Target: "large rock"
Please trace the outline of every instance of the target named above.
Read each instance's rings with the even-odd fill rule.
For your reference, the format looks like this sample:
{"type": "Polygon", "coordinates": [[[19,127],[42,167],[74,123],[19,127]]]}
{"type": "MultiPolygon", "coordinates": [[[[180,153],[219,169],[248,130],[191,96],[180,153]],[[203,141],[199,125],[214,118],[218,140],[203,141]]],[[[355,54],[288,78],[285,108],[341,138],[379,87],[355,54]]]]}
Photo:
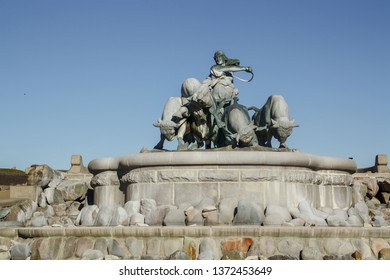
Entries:
{"type": "Polygon", "coordinates": [[[52,168],[51,168],[47,165],[35,165],[26,169],[26,174],[27,172],[28,177],[27,181],[28,185],[33,185],[43,187],[41,188],[47,187],[50,181],[54,174],[54,172],[52,168]]]}
{"type": "Polygon", "coordinates": [[[77,224],[79,224],[83,226],[91,226],[95,224],[95,221],[99,211],[99,208],[95,205],[90,205],[92,206],[87,206],[82,209],[77,219],[77,224]]]}
{"type": "Polygon", "coordinates": [[[204,238],[201,242],[199,246],[199,251],[198,260],[220,260],[222,255],[216,244],[214,239],[208,238],[204,238]]]}
{"type": "Polygon", "coordinates": [[[126,211],[123,207],[119,206],[118,206],[114,212],[112,218],[110,222],[110,226],[116,226],[121,225],[125,226],[129,225],[129,217],[126,211]]]}
{"type": "Polygon", "coordinates": [[[96,219],[94,225],[97,226],[109,226],[111,222],[113,216],[116,210],[116,207],[108,206],[102,206],[99,210],[98,215],[97,213],[96,219]]]}
{"type": "Polygon", "coordinates": [[[261,225],[263,222],[265,217],[264,214],[264,210],[263,206],[252,202],[248,200],[240,200],[237,206],[236,213],[233,220],[233,225],[261,225]]]}
{"type": "Polygon", "coordinates": [[[302,239],[294,238],[287,238],[280,241],[277,246],[279,251],[281,254],[289,256],[295,259],[299,259],[300,257],[300,252],[303,250],[304,246],[302,239]]]}
{"type": "Polygon", "coordinates": [[[359,180],[361,183],[367,187],[367,193],[366,195],[370,198],[375,197],[379,190],[379,187],[376,178],[372,177],[365,177],[363,178],[359,178],[359,180]]]}
{"type": "Polygon", "coordinates": [[[282,225],[282,224],[290,222],[292,219],[291,215],[289,211],[286,207],[282,207],[277,205],[269,204],[266,209],[265,212],[265,216],[264,225],[282,225]]]}
{"type": "Polygon", "coordinates": [[[314,208],[312,207],[308,201],[304,200],[298,204],[298,212],[294,209],[290,209],[290,213],[292,214],[293,218],[299,218],[303,219],[306,223],[306,224],[316,226],[327,226],[327,221],[326,223],[325,218],[320,216],[318,211],[314,208]]]}
{"type": "Polygon", "coordinates": [[[12,260],[25,260],[30,257],[31,252],[31,248],[28,244],[22,243],[17,243],[12,247],[10,251],[12,260]]]}
{"type": "Polygon", "coordinates": [[[87,182],[78,180],[65,180],[60,183],[56,188],[60,191],[64,201],[70,201],[81,200],[85,198],[89,186],[87,182]]]}
{"type": "Polygon", "coordinates": [[[139,213],[141,208],[141,202],[139,201],[127,201],[124,206],[124,208],[126,211],[129,217],[136,213],[139,213]]]}
{"type": "Polygon", "coordinates": [[[145,223],[149,225],[155,225],[162,226],[166,215],[172,209],[176,209],[176,207],[175,206],[167,205],[163,205],[153,208],[150,212],[149,210],[145,216],[145,223]]]}
{"type": "Polygon", "coordinates": [[[170,210],[166,215],[164,219],[163,224],[166,226],[185,226],[185,220],[186,218],[183,210],[177,209],[170,209],[170,210]]]}

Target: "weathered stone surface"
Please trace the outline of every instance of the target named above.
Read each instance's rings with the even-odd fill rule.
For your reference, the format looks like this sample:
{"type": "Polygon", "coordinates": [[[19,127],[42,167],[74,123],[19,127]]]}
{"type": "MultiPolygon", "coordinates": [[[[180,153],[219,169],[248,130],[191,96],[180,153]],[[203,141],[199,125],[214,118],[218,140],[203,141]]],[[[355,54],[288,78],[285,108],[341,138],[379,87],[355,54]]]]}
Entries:
{"type": "Polygon", "coordinates": [[[74,180],[65,180],[60,183],[56,188],[60,191],[64,201],[73,201],[77,200],[84,199],[88,190],[89,183],[85,182],[86,181],[74,180]]]}
{"type": "Polygon", "coordinates": [[[124,206],[124,208],[126,211],[129,217],[136,213],[140,213],[141,207],[141,202],[139,201],[127,201],[124,206]]]}
{"type": "MultiPolygon", "coordinates": [[[[34,227],[40,227],[47,226],[48,224],[48,223],[42,212],[40,215],[34,215],[31,220],[31,226],[34,227]]],[[[40,212],[35,212],[38,213],[40,212]]]]}
{"type": "Polygon", "coordinates": [[[116,171],[105,171],[100,173],[99,173],[92,177],[91,181],[90,183],[92,187],[100,186],[113,185],[120,185],[120,180],[119,182],[118,176],[116,171]]]}
{"type": "Polygon", "coordinates": [[[313,208],[305,199],[298,204],[298,208],[299,212],[293,211],[292,210],[294,209],[290,209],[290,212],[293,218],[300,218],[304,220],[308,225],[321,226],[327,226],[325,219],[319,216],[318,213],[315,208],[313,208]]]}
{"type": "Polygon", "coordinates": [[[269,214],[271,215],[266,215],[263,224],[265,226],[274,226],[286,224],[289,222],[284,222],[282,217],[278,214],[269,214]]]}
{"type": "Polygon", "coordinates": [[[9,213],[7,215],[4,220],[8,222],[13,222],[13,221],[21,223],[24,223],[26,219],[26,213],[17,205],[13,205],[10,209],[9,213]]]}
{"type": "Polygon", "coordinates": [[[51,204],[58,203],[62,203],[65,201],[61,193],[61,191],[56,188],[50,187],[44,189],[44,193],[47,200],[47,203],[51,204]]]}
{"type": "Polygon", "coordinates": [[[171,238],[164,240],[162,243],[162,247],[164,254],[166,257],[170,256],[176,252],[182,250],[183,246],[183,238],[176,238],[172,239],[171,238]]]}
{"type": "Polygon", "coordinates": [[[378,254],[378,259],[381,260],[390,260],[390,248],[384,248],[380,250],[378,254]]]}
{"type": "Polygon", "coordinates": [[[354,207],[357,211],[359,215],[363,220],[365,223],[369,223],[371,220],[370,216],[369,215],[369,210],[367,205],[366,205],[363,200],[362,202],[355,203],[354,207]]]}
{"type": "Polygon", "coordinates": [[[214,240],[210,238],[204,238],[201,242],[199,246],[199,251],[198,260],[220,260],[222,256],[214,240]]]}
{"type": "Polygon", "coordinates": [[[195,260],[198,259],[199,248],[200,240],[198,239],[193,238],[189,237],[184,237],[184,250],[189,257],[190,255],[191,260],[195,260]]]}
{"type": "Polygon", "coordinates": [[[157,225],[162,226],[164,222],[164,220],[168,212],[176,209],[176,207],[171,205],[160,205],[162,206],[158,206],[151,211],[147,214],[145,216],[145,223],[149,225],[157,225]]]}
{"type": "Polygon", "coordinates": [[[238,202],[236,214],[234,217],[233,221],[233,225],[261,225],[263,222],[265,217],[264,216],[264,211],[263,206],[252,202],[247,200],[241,200],[238,202]]]}
{"type": "Polygon", "coordinates": [[[60,217],[65,216],[67,216],[67,205],[64,203],[60,203],[58,204],[53,204],[52,206],[56,216],[60,217]]]}
{"type": "Polygon", "coordinates": [[[60,238],[46,238],[44,239],[43,239],[38,249],[38,253],[40,257],[41,260],[55,260],[59,258],[59,253],[60,249],[62,246],[62,239],[60,238]]]}
{"type": "Polygon", "coordinates": [[[275,256],[271,256],[267,259],[272,260],[296,260],[298,259],[287,255],[273,255],[275,256]]]}
{"type": "Polygon", "coordinates": [[[209,212],[209,214],[205,216],[204,223],[205,226],[213,226],[224,225],[224,224],[223,220],[220,219],[220,215],[216,211],[214,212],[209,212]]]}
{"type": "Polygon", "coordinates": [[[334,238],[330,239],[325,240],[324,245],[324,249],[327,255],[334,256],[340,256],[351,255],[355,250],[351,243],[345,240],[338,239],[334,238]]]}
{"type": "Polygon", "coordinates": [[[238,203],[238,199],[236,198],[225,198],[221,200],[219,204],[219,209],[220,217],[221,221],[225,224],[232,224],[233,221],[235,208],[236,208],[238,203]]]}
{"type": "Polygon", "coordinates": [[[104,254],[102,255],[107,255],[108,253],[108,242],[106,238],[97,238],[94,245],[94,249],[97,250],[98,250],[104,254]]]}
{"type": "Polygon", "coordinates": [[[115,185],[110,185],[106,186],[96,186],[94,189],[93,193],[93,197],[94,205],[95,203],[98,207],[107,206],[112,206],[123,205],[124,203],[125,197],[124,199],[124,194],[119,188],[119,186],[115,185]]]}
{"type": "Polygon", "coordinates": [[[54,188],[60,184],[65,178],[64,173],[61,172],[57,170],[53,170],[53,175],[48,185],[48,187],[54,187],[54,188]]]}
{"type": "Polygon", "coordinates": [[[108,242],[108,252],[110,255],[114,255],[119,257],[123,259],[127,259],[130,257],[130,253],[124,241],[115,239],[110,239],[108,242]]]}
{"type": "Polygon", "coordinates": [[[239,172],[234,170],[200,170],[199,173],[199,181],[207,182],[224,181],[238,181],[239,177],[239,172]]]}
{"type": "Polygon", "coordinates": [[[170,255],[168,256],[168,260],[191,260],[190,256],[187,255],[186,252],[179,250],[177,251],[176,251],[170,255]]]}
{"type": "Polygon", "coordinates": [[[288,209],[285,207],[284,207],[277,205],[272,204],[268,204],[265,210],[265,215],[267,216],[272,215],[276,215],[280,216],[280,217],[283,222],[287,222],[291,221],[292,218],[290,213],[288,209]]]}
{"type": "Polygon", "coordinates": [[[222,259],[236,259],[241,260],[246,258],[247,257],[247,253],[249,249],[253,243],[253,239],[249,238],[248,238],[229,237],[231,238],[225,238],[227,239],[221,241],[221,245],[222,259]]]}
{"type": "Polygon", "coordinates": [[[87,206],[83,208],[80,212],[78,219],[80,225],[85,226],[91,226],[95,224],[95,221],[99,211],[99,208],[95,205],[90,205],[92,206],[87,206]]]}
{"type": "Polygon", "coordinates": [[[333,215],[328,216],[326,220],[326,221],[328,224],[328,226],[346,226],[347,224],[346,220],[349,217],[345,218],[344,215],[336,214],[331,214],[333,215]]]}
{"type": "Polygon", "coordinates": [[[343,256],[337,255],[327,255],[322,258],[325,260],[354,260],[354,258],[351,253],[351,255],[341,255],[343,256]]]}
{"type": "Polygon", "coordinates": [[[5,209],[0,209],[0,220],[5,218],[10,212],[10,208],[3,208],[5,209]]]}
{"type": "Polygon", "coordinates": [[[198,172],[195,168],[194,170],[167,170],[161,171],[157,173],[157,181],[160,182],[197,182],[198,178],[198,172]]]}
{"type": "Polygon", "coordinates": [[[0,252],[0,260],[10,260],[11,258],[11,253],[8,251],[4,252],[0,252]]]}
{"type": "Polygon", "coordinates": [[[151,256],[161,256],[161,240],[157,238],[152,238],[148,240],[147,239],[146,248],[146,255],[151,256]]]}
{"type": "Polygon", "coordinates": [[[119,206],[118,206],[113,213],[113,214],[112,218],[110,222],[110,226],[116,226],[121,225],[125,226],[129,225],[129,217],[126,210],[123,207],[119,206]]]}
{"type": "Polygon", "coordinates": [[[378,179],[378,181],[377,181],[380,191],[383,192],[390,193],[390,179],[378,179]]]}
{"type": "Polygon", "coordinates": [[[177,209],[170,209],[168,213],[166,215],[163,222],[163,225],[168,226],[185,226],[185,220],[186,218],[183,210],[177,209]]]}
{"type": "Polygon", "coordinates": [[[145,216],[139,213],[136,213],[134,214],[130,217],[129,224],[132,225],[145,224],[145,216]]]}
{"type": "Polygon", "coordinates": [[[143,241],[134,237],[128,237],[130,238],[126,238],[125,242],[130,253],[132,257],[140,257],[145,254],[146,250],[145,251],[145,246],[143,241]]]}
{"type": "Polygon", "coordinates": [[[83,253],[81,257],[81,260],[103,260],[104,258],[104,256],[102,252],[98,250],[92,249],[88,249],[84,252],[83,253]]]}
{"type": "Polygon", "coordinates": [[[305,260],[322,260],[323,258],[323,256],[320,250],[316,247],[304,247],[301,252],[300,255],[300,259],[305,260]]]}
{"type": "Polygon", "coordinates": [[[147,215],[154,209],[157,207],[157,204],[155,200],[151,199],[142,199],[140,202],[141,206],[140,209],[140,213],[146,216],[147,215]]]}
{"type": "Polygon", "coordinates": [[[368,243],[369,242],[362,239],[354,239],[350,241],[352,242],[351,243],[357,251],[359,251],[363,260],[373,257],[373,252],[370,247],[368,243]]]}
{"type": "Polygon", "coordinates": [[[371,243],[370,246],[376,258],[378,258],[379,253],[382,249],[386,248],[390,248],[390,247],[389,243],[385,240],[381,238],[377,238],[375,239],[371,239],[371,243]]]}
{"type": "Polygon", "coordinates": [[[379,187],[376,179],[372,177],[362,177],[364,178],[359,178],[359,181],[364,185],[367,187],[367,191],[366,195],[371,198],[375,196],[379,190],[379,187]]]}
{"type": "Polygon", "coordinates": [[[17,243],[12,247],[10,251],[12,261],[13,260],[25,260],[30,256],[31,252],[31,248],[28,244],[22,243],[17,243]]]}
{"type": "Polygon", "coordinates": [[[364,226],[364,222],[360,215],[350,215],[346,221],[346,226],[357,227],[362,227],[364,226]]]}
{"type": "Polygon", "coordinates": [[[43,188],[47,187],[49,183],[54,175],[54,170],[50,167],[47,165],[36,165],[35,166],[31,166],[31,167],[26,169],[26,172],[28,176],[27,182],[29,186],[30,185],[39,186],[43,188]]]}
{"type": "Polygon", "coordinates": [[[66,238],[63,243],[62,258],[60,259],[69,259],[73,257],[75,253],[77,242],[77,237],[68,237],[70,238],[66,238]]]}
{"type": "Polygon", "coordinates": [[[128,173],[123,176],[120,180],[121,182],[126,183],[153,183],[157,182],[157,171],[152,171],[137,169],[135,169],[128,173]]]}
{"type": "Polygon", "coordinates": [[[76,247],[75,252],[75,256],[79,258],[81,258],[84,252],[90,249],[93,249],[94,247],[94,239],[87,237],[82,237],[77,239],[76,247]]]}
{"type": "Polygon", "coordinates": [[[184,211],[185,217],[185,223],[187,226],[194,225],[202,225],[204,224],[203,219],[202,212],[192,206],[190,206],[184,211]]]}
{"type": "Polygon", "coordinates": [[[304,245],[301,239],[295,238],[287,238],[280,241],[277,246],[278,250],[282,255],[286,255],[291,257],[295,259],[299,259],[300,255],[300,252],[304,249],[304,245]]]}
{"type": "Polygon", "coordinates": [[[373,224],[373,226],[376,227],[388,227],[389,225],[389,223],[385,220],[383,216],[375,216],[372,218],[373,224]]]}
{"type": "Polygon", "coordinates": [[[96,226],[109,226],[111,222],[113,216],[115,212],[117,207],[111,206],[102,206],[97,214],[94,224],[96,226]]]}

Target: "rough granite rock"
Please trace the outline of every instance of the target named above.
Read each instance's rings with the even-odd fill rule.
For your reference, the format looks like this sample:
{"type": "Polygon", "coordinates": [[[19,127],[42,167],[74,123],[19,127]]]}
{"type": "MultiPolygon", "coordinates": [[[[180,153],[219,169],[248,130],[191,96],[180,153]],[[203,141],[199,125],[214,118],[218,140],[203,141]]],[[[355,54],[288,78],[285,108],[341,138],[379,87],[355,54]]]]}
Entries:
{"type": "Polygon", "coordinates": [[[240,200],[237,206],[236,213],[233,220],[233,225],[261,225],[263,222],[265,217],[264,214],[264,210],[263,206],[252,202],[247,200],[240,200]]]}

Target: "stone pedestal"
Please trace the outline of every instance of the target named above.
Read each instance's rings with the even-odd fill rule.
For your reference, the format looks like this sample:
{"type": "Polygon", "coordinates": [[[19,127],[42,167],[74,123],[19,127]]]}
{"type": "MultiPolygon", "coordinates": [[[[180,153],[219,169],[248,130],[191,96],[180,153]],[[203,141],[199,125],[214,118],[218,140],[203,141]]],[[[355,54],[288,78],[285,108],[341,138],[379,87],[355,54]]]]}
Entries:
{"type": "Polygon", "coordinates": [[[297,152],[275,152],[234,150],[230,151],[225,151],[205,150],[207,151],[188,151],[150,152],[115,158],[98,159],[89,163],[89,170],[95,174],[109,170],[124,174],[121,178],[122,189],[126,189],[126,201],[150,198],[156,200],[157,204],[179,205],[183,203],[197,204],[205,197],[211,198],[217,204],[226,199],[246,199],[260,203],[265,206],[270,203],[288,207],[295,207],[301,200],[308,200],[314,208],[325,207],[346,209],[352,205],[352,192],[351,187],[354,181],[351,175],[357,170],[354,160],[343,158],[325,157],[297,152]]]}
{"type": "Polygon", "coordinates": [[[159,205],[174,205],[178,206],[184,202],[196,206],[206,197],[213,199],[216,205],[224,199],[233,199],[237,200],[245,199],[264,205],[271,204],[289,207],[296,207],[301,200],[307,200],[316,208],[325,207],[347,209],[352,205],[352,192],[353,178],[347,171],[323,170],[313,171],[308,168],[296,167],[264,166],[243,166],[237,165],[223,166],[219,165],[213,166],[200,166],[147,167],[134,169],[124,176],[123,181],[127,183],[126,201],[150,198],[155,200],[159,205]]]}

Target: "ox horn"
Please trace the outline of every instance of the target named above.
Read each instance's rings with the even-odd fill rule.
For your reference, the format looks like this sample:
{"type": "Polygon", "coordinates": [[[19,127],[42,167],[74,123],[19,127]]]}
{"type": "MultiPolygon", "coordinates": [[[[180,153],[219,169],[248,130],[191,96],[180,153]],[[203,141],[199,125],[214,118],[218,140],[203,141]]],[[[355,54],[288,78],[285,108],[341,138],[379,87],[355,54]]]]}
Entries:
{"type": "Polygon", "coordinates": [[[153,124],[155,127],[160,127],[161,125],[162,119],[160,118],[158,118],[157,123],[153,124]]]}
{"type": "Polygon", "coordinates": [[[299,126],[295,121],[295,119],[292,119],[291,121],[292,127],[299,127],[299,126]]]}

